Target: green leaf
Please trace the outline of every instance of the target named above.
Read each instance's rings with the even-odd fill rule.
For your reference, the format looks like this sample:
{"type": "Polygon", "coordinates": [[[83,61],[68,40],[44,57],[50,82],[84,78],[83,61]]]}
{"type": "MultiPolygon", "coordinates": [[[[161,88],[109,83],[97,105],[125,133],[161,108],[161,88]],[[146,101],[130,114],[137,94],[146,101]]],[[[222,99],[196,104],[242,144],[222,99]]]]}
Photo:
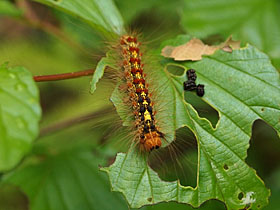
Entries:
{"type": "Polygon", "coordinates": [[[73,0],[33,0],[44,4],[56,8],[65,12],[69,14],[77,17],[94,27],[97,30],[101,32],[106,36],[110,37],[114,37],[121,34],[125,32],[124,26],[123,25],[123,21],[121,16],[113,1],[111,0],[85,0],[81,1],[73,0]]]}
{"type": "Polygon", "coordinates": [[[38,136],[38,125],[41,115],[41,111],[39,103],[39,96],[38,89],[33,80],[31,73],[26,70],[25,68],[21,67],[8,68],[5,64],[0,67],[0,171],[8,170],[15,166],[25,154],[29,151],[32,141],[38,136]]]}
{"type": "Polygon", "coordinates": [[[12,16],[16,17],[21,16],[22,12],[17,8],[10,2],[6,0],[2,0],[1,2],[0,0],[0,16],[12,16]]]}
{"type": "Polygon", "coordinates": [[[109,53],[107,53],[107,57],[103,57],[98,63],[96,67],[95,71],[92,78],[90,91],[92,95],[95,92],[96,88],[96,86],[98,82],[103,76],[104,72],[106,68],[106,67],[110,67],[114,68],[114,63],[111,59],[109,53]]]}
{"type": "Polygon", "coordinates": [[[210,0],[206,2],[203,0],[199,0],[193,1],[185,0],[185,6],[182,12],[181,26],[191,34],[198,37],[203,38],[212,35],[220,34],[226,37],[232,34],[237,38],[245,43],[248,42],[254,45],[268,54],[279,67],[280,65],[280,27],[279,23],[280,15],[280,4],[278,0],[269,0],[265,1],[259,0],[249,0],[245,1],[237,0],[231,0],[227,1],[221,0],[210,0]]]}
{"type": "MultiPolygon", "coordinates": [[[[185,73],[180,76],[171,75],[166,69],[153,72],[153,80],[158,85],[157,94],[160,98],[168,98],[168,109],[164,110],[165,115],[158,114],[161,119],[171,127],[173,131],[183,126],[188,126],[195,134],[198,144],[198,163],[197,184],[195,188],[182,186],[179,182],[163,182],[154,171],[148,166],[145,158],[130,151],[126,154],[118,154],[115,163],[109,167],[101,169],[108,173],[112,186],[112,190],[122,192],[132,208],[138,208],[144,205],[167,201],[175,201],[190,204],[196,208],[208,199],[215,199],[223,201],[229,209],[240,209],[250,206],[254,209],[261,208],[267,204],[270,192],[266,189],[262,180],[257,176],[255,171],[247,165],[245,161],[251,133],[252,123],[257,119],[263,119],[280,133],[280,87],[279,74],[271,64],[268,56],[251,46],[231,52],[217,51],[214,55],[205,57],[199,62],[175,62],[165,58],[166,67],[170,65],[182,66],[184,69],[195,68],[197,73],[197,84],[205,84],[205,94],[202,99],[218,110],[220,119],[215,129],[208,120],[200,117],[194,108],[184,100],[183,82],[187,79],[185,73]]],[[[184,38],[180,35],[177,45],[181,44],[184,38]]],[[[175,44],[176,39],[169,42],[175,44]]],[[[161,131],[166,133],[165,128],[161,131]]]]}
{"type": "Polygon", "coordinates": [[[90,150],[75,149],[53,156],[48,157],[42,162],[38,164],[34,164],[18,170],[5,179],[4,182],[17,185],[27,194],[30,201],[30,210],[42,210],[42,206],[44,210],[75,210],[80,209],[84,210],[103,209],[126,209],[126,203],[118,196],[111,193],[106,179],[98,170],[97,158],[95,158],[90,150]]]}
{"type": "MultiPolygon", "coordinates": [[[[169,203],[164,202],[156,205],[147,206],[145,209],[146,210],[171,210],[169,209],[176,210],[194,210],[194,208],[189,205],[180,204],[176,202],[167,202],[169,203]]],[[[225,207],[223,203],[216,200],[210,200],[203,204],[199,209],[200,210],[225,210],[225,207]]],[[[143,209],[145,208],[141,208],[141,210],[143,209]]]]}

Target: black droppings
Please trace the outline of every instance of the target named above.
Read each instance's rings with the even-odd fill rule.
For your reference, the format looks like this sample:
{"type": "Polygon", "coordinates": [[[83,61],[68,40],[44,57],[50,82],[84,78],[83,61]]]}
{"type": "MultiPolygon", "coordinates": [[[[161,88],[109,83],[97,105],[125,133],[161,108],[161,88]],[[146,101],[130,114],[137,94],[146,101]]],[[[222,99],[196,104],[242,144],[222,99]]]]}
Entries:
{"type": "Polygon", "coordinates": [[[198,84],[197,87],[196,92],[198,96],[202,97],[203,96],[205,92],[204,89],[204,85],[200,84],[198,84]]]}
{"type": "Polygon", "coordinates": [[[194,69],[189,69],[186,73],[187,78],[188,80],[183,83],[183,87],[185,91],[191,91],[196,90],[197,95],[201,97],[205,94],[204,86],[205,85],[201,84],[196,85],[195,81],[197,78],[197,76],[194,69]]]}
{"type": "Polygon", "coordinates": [[[196,89],[196,85],[194,81],[190,80],[186,81],[185,81],[183,85],[184,85],[184,90],[189,91],[195,90],[196,89]]]}

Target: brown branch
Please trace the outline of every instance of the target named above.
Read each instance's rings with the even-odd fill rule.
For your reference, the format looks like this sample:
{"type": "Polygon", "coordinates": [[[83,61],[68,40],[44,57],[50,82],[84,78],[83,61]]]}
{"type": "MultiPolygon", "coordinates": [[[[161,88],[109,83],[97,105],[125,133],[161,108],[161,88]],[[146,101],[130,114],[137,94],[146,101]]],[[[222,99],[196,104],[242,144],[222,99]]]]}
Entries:
{"type": "Polygon", "coordinates": [[[50,75],[34,76],[33,77],[34,81],[38,82],[53,81],[69,79],[71,79],[85,76],[89,76],[93,74],[94,72],[94,70],[93,69],[90,69],[86,70],[75,72],[66,73],[50,75]]]}
{"type": "Polygon", "coordinates": [[[106,114],[113,110],[112,109],[111,107],[107,107],[95,112],[85,114],[81,116],[76,117],[59,122],[45,127],[40,130],[40,137],[48,135],[52,133],[57,132],[64,129],[68,128],[81,123],[86,122],[90,120],[95,118],[104,117],[105,113],[106,114]]]}

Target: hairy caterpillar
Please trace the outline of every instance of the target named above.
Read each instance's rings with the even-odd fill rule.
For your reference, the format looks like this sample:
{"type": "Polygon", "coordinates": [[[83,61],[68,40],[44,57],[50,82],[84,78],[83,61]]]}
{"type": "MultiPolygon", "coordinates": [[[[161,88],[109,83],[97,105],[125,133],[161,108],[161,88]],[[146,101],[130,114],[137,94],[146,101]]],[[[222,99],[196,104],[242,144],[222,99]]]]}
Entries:
{"type": "Polygon", "coordinates": [[[170,100],[168,96],[171,93],[166,88],[168,81],[164,83],[157,81],[157,77],[163,75],[160,69],[150,68],[153,62],[151,58],[154,58],[149,54],[143,56],[140,49],[141,46],[135,35],[130,34],[121,36],[116,44],[112,46],[116,55],[114,63],[118,63],[118,67],[115,65],[117,71],[119,87],[118,89],[120,94],[117,100],[122,101],[121,105],[112,100],[122,120],[123,126],[128,126],[132,128],[129,134],[128,142],[138,147],[140,151],[150,152],[146,163],[159,173],[161,178],[167,181],[173,181],[179,178],[186,184],[193,181],[186,177],[185,169],[190,174],[195,171],[194,164],[190,165],[190,156],[196,152],[192,151],[195,147],[190,135],[187,136],[187,142],[182,140],[182,134],[178,140],[180,141],[175,141],[172,131],[172,124],[170,112],[170,100]],[[150,59],[147,61],[148,67],[144,69],[143,60],[146,61],[147,56],[150,59]],[[157,113],[156,118],[155,120],[155,111],[157,113]]]}
{"type": "Polygon", "coordinates": [[[140,63],[142,54],[141,55],[139,48],[139,44],[135,36],[123,35],[125,36],[121,36],[120,41],[121,53],[123,61],[123,66],[122,66],[124,73],[127,85],[127,90],[135,117],[135,123],[138,131],[137,134],[136,139],[139,139],[139,145],[141,150],[149,151],[160,148],[162,143],[160,139],[164,136],[159,130],[159,128],[155,125],[156,123],[153,110],[153,102],[151,101],[145,78],[146,75],[143,73],[143,69],[144,65],[140,63]]]}

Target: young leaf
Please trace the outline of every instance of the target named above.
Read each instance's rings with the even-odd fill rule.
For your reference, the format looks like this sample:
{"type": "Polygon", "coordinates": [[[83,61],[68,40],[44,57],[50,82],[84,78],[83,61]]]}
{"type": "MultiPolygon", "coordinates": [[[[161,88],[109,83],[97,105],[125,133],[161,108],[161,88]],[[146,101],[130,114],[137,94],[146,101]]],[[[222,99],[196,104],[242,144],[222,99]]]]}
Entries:
{"type": "Polygon", "coordinates": [[[90,150],[76,149],[64,152],[58,155],[49,157],[41,163],[25,167],[16,171],[4,180],[5,183],[12,183],[20,187],[28,196],[30,203],[30,209],[35,210],[49,209],[72,210],[83,209],[81,210],[104,209],[125,209],[127,204],[118,198],[120,197],[109,192],[109,186],[107,185],[107,181],[98,170],[98,166],[97,161],[92,154],[90,150]]]}
{"type": "Polygon", "coordinates": [[[245,42],[249,42],[265,52],[280,66],[280,27],[279,23],[280,15],[280,5],[279,1],[275,0],[264,1],[260,0],[246,0],[248,1],[232,0],[227,1],[221,0],[210,0],[206,2],[204,0],[188,1],[186,0],[184,9],[182,13],[181,24],[186,31],[195,36],[201,38],[211,35],[221,34],[225,37],[233,34],[234,37],[245,42]]]}
{"type": "Polygon", "coordinates": [[[0,67],[0,171],[8,170],[15,166],[25,154],[29,151],[32,142],[36,137],[38,133],[38,125],[41,115],[41,111],[39,103],[39,96],[38,89],[33,80],[31,73],[22,67],[8,68],[5,64],[0,67]]]}
{"type": "MultiPolygon", "coordinates": [[[[269,58],[263,53],[251,46],[228,53],[220,50],[213,55],[204,57],[200,62],[177,62],[165,59],[166,65],[178,65],[186,69],[193,68],[197,71],[197,83],[205,84],[205,95],[201,98],[218,110],[220,118],[215,129],[208,120],[200,117],[194,108],[184,101],[183,82],[187,80],[185,73],[181,76],[172,75],[165,69],[154,75],[154,81],[159,85],[157,91],[163,97],[168,98],[169,102],[168,107],[165,111],[166,116],[159,116],[174,130],[187,125],[195,134],[198,144],[198,163],[197,184],[195,188],[182,186],[179,182],[164,182],[158,176],[148,165],[144,158],[131,152],[127,154],[118,154],[115,163],[109,167],[101,169],[108,173],[112,186],[112,190],[122,192],[132,208],[138,208],[144,205],[167,201],[176,201],[182,203],[187,203],[197,207],[207,200],[216,199],[223,201],[229,209],[240,209],[250,206],[254,209],[261,208],[268,203],[269,190],[265,188],[263,181],[257,176],[255,171],[247,165],[245,161],[250,140],[252,123],[257,119],[263,119],[280,133],[280,107],[280,87],[279,74],[271,64],[269,58]]],[[[177,45],[182,44],[183,37],[179,36],[177,45]]],[[[176,39],[169,42],[175,44],[176,39]]]]}
{"type": "Polygon", "coordinates": [[[96,88],[96,86],[98,82],[103,76],[104,72],[106,68],[106,67],[110,67],[114,68],[114,63],[110,57],[110,53],[107,53],[107,56],[102,58],[101,59],[98,63],[95,69],[95,71],[93,75],[91,83],[90,92],[92,95],[95,92],[96,88]]]}
{"type": "Polygon", "coordinates": [[[103,1],[95,0],[85,0],[81,1],[73,0],[33,0],[44,4],[56,8],[79,18],[86,22],[104,34],[105,36],[114,37],[114,35],[119,35],[126,30],[124,30],[123,21],[121,16],[113,1],[111,0],[101,0],[103,1]]]}

